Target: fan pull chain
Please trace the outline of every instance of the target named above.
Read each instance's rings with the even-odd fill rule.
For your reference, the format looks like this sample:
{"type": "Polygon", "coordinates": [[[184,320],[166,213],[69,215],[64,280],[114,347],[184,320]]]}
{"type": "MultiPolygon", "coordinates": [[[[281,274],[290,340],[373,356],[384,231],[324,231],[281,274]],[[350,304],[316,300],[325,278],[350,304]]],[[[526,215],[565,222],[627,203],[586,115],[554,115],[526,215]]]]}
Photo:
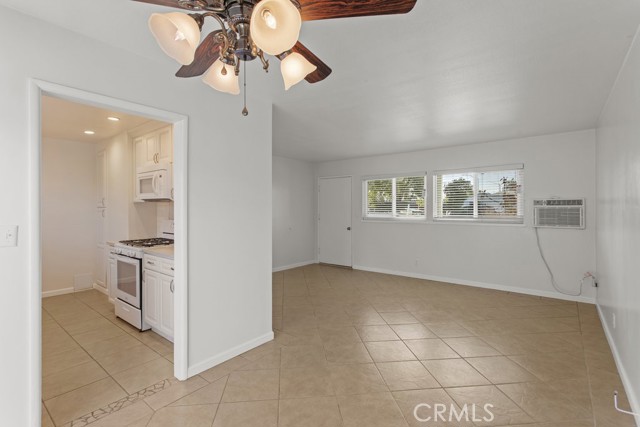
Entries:
{"type": "Polygon", "coordinates": [[[242,111],[242,115],[246,117],[247,115],[248,117],[249,112],[247,108],[247,103],[246,98],[247,100],[247,87],[246,80],[247,76],[246,69],[246,62],[245,60],[243,66],[244,70],[243,74],[244,86],[244,107],[242,111]]]}

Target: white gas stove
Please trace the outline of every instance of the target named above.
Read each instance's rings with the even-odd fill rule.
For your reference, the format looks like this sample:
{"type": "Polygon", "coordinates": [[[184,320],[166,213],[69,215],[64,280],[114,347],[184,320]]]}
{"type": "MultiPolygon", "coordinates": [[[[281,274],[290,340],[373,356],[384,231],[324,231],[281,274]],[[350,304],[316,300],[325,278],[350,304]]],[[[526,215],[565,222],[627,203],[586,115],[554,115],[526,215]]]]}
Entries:
{"type": "Polygon", "coordinates": [[[144,254],[144,249],[153,247],[173,245],[173,221],[166,221],[159,233],[162,237],[121,241],[114,244],[112,251],[115,255],[116,264],[115,287],[115,315],[143,331],[151,328],[145,324],[142,312],[142,261],[144,254]]]}
{"type": "Polygon", "coordinates": [[[174,243],[173,239],[165,238],[150,238],[146,239],[125,240],[115,243],[113,252],[118,255],[122,255],[134,258],[142,259],[145,247],[146,248],[171,245],[174,243]]]}

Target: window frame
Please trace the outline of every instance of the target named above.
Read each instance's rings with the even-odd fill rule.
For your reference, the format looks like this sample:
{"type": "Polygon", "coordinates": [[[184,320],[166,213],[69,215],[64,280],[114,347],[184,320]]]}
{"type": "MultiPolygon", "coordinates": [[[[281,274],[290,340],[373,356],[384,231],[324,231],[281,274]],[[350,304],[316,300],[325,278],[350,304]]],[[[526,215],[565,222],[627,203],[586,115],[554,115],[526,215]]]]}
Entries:
{"type": "Polygon", "coordinates": [[[367,222],[408,222],[412,223],[419,222],[426,222],[428,219],[428,180],[429,176],[426,171],[396,174],[383,174],[363,176],[361,179],[362,183],[362,211],[361,220],[367,222]],[[396,216],[396,189],[395,181],[392,185],[392,211],[390,215],[382,214],[368,214],[368,182],[377,180],[396,180],[409,177],[422,177],[424,184],[423,190],[424,206],[424,214],[420,216],[396,216]]]}
{"type": "Polygon", "coordinates": [[[449,224],[476,224],[503,225],[524,226],[526,223],[525,172],[525,165],[521,163],[517,164],[508,164],[484,167],[477,167],[460,169],[444,170],[437,170],[432,173],[432,196],[431,200],[432,206],[432,219],[433,223],[449,224]],[[521,215],[512,217],[488,216],[484,217],[478,214],[478,195],[479,191],[478,178],[479,174],[486,172],[500,172],[503,171],[518,171],[521,175],[519,185],[522,188],[518,191],[519,199],[517,205],[521,215]],[[454,175],[459,174],[473,175],[473,216],[439,216],[439,210],[438,197],[440,196],[438,190],[438,177],[445,175],[454,175]]]}

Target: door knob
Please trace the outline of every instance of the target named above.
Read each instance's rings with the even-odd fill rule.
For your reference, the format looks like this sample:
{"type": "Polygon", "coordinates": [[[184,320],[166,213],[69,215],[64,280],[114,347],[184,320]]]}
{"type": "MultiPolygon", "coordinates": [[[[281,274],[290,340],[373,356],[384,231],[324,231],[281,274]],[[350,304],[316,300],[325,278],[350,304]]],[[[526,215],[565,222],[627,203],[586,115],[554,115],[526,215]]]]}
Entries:
{"type": "Polygon", "coordinates": [[[347,230],[350,231],[351,231],[351,227],[347,227],[347,230]]]}

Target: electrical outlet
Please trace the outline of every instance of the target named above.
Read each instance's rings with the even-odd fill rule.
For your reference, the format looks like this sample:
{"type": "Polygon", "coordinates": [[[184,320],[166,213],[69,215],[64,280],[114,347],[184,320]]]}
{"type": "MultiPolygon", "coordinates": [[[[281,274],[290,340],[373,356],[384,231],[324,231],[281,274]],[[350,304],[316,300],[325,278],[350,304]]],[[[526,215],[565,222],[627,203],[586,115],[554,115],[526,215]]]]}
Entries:
{"type": "Polygon", "coordinates": [[[0,225],[0,247],[13,247],[17,246],[18,232],[18,225],[0,225]]]}
{"type": "Polygon", "coordinates": [[[616,329],[616,316],[614,312],[612,315],[612,325],[613,329],[616,329]]]}

